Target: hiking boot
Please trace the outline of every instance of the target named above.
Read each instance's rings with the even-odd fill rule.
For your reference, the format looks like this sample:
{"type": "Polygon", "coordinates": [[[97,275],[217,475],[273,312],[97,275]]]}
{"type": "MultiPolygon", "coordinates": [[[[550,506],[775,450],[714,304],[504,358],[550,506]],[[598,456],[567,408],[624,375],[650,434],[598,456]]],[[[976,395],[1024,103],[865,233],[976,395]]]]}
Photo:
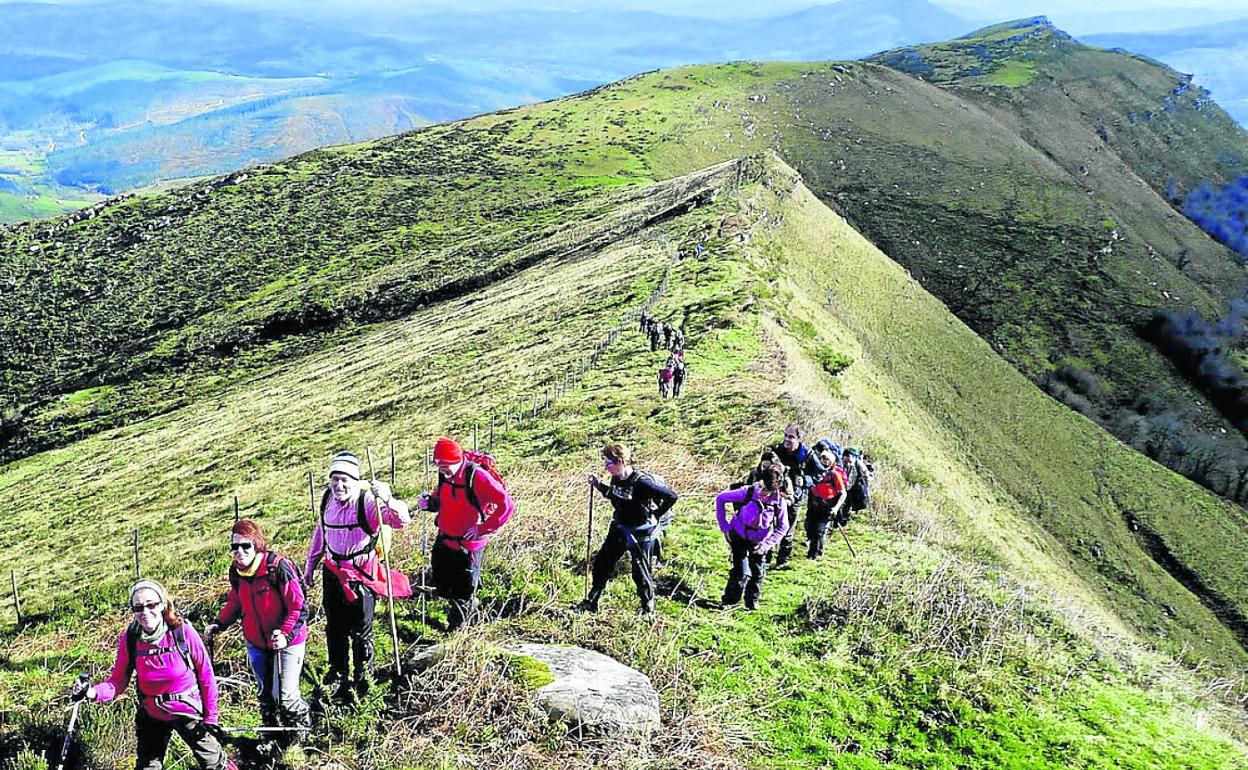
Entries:
{"type": "Polygon", "coordinates": [[[655,605],[653,601],[643,602],[639,608],[639,614],[645,616],[653,616],[655,613],[655,605]]]}
{"type": "Polygon", "coordinates": [[[597,613],[599,610],[599,602],[595,599],[585,599],[573,606],[574,611],[589,613],[597,613]]]}
{"type": "Polygon", "coordinates": [[[342,706],[350,706],[356,704],[356,693],[354,688],[346,681],[341,681],[332,697],[333,702],[342,706]]]}
{"type": "Polygon", "coordinates": [[[372,682],[370,677],[361,677],[354,682],[354,688],[356,693],[361,700],[365,699],[371,690],[372,682]]]}
{"type": "Polygon", "coordinates": [[[744,602],[744,609],[747,611],[753,611],[757,609],[757,599],[749,599],[747,598],[744,602]]]}

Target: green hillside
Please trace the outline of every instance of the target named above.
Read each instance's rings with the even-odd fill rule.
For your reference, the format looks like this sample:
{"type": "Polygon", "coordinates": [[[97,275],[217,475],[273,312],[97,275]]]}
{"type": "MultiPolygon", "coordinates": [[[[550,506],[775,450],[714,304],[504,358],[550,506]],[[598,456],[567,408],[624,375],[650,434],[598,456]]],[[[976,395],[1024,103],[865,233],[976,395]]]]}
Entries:
{"type": "Polygon", "coordinates": [[[1235,256],[1177,213],[1157,188],[1226,178],[1248,152],[1248,137],[1194,89],[1179,93],[1182,76],[1147,61],[1079,46],[1046,24],[992,30],[952,43],[884,55],[878,60],[921,77],[873,63],[734,64],[657,72],[571,98],[419,131],[373,144],[315,152],[256,170],[239,184],[203,183],[169,196],[108,207],[97,218],[70,228],[40,222],[0,231],[3,275],[18,297],[0,318],[0,328],[40,328],[39,338],[5,337],[4,453],[12,458],[179,402],[170,392],[170,367],[219,366],[219,352],[268,350],[297,333],[355,316],[340,306],[343,294],[363,294],[367,268],[421,263],[468,230],[493,238],[518,209],[526,212],[524,226],[507,236],[523,239],[581,215],[575,209],[583,184],[657,181],[770,147],[799,170],[814,192],[904,267],[1028,377],[1134,446],[1228,498],[1248,499],[1248,443],[1139,332],[1156,311],[1197,309],[1215,319],[1246,286],[1235,256]],[[1003,85],[940,63],[961,45],[1037,75],[1003,85]],[[105,298],[91,295],[97,285],[112,287],[105,298]]]}
{"type": "MultiPolygon", "coordinates": [[[[1179,432],[1214,433],[1228,459],[1243,441],[1135,330],[1160,305],[1215,313],[1240,279],[1232,256],[1172,210],[1127,153],[1101,147],[1114,174],[1073,173],[1062,154],[1025,130],[1016,102],[1055,97],[1047,71],[1087,52],[1069,41],[1043,48],[1032,79],[1019,64],[934,84],[877,63],[716,65],[652,73],[575,97],[305,156],[164,193],[111,201],[61,220],[0,229],[0,346],[7,403],[0,404],[0,508],[12,524],[0,536],[22,588],[27,626],[6,631],[0,665],[0,756],[48,736],[60,687],[83,665],[104,666],[120,621],[114,608],[132,574],[132,532],[139,527],[142,570],[171,581],[201,623],[224,595],[222,540],[235,494],[296,555],[307,545],[306,479],[337,447],[398,446],[401,490],[417,491],[421,452],[438,435],[496,431],[497,451],[522,511],[488,556],[486,597],[497,622],[455,639],[465,665],[375,697],[360,715],[331,715],[314,755],[365,768],[445,766],[448,745],[473,765],[636,767],[1238,767],[1246,763],[1241,677],[1248,660],[1248,515],[1109,435],[1125,410],[1143,419],[1152,407],[1179,432]],[[790,419],[864,446],[882,469],[874,513],[849,529],[857,551],[769,576],[763,612],[742,616],[707,610],[727,571],[710,501],[790,419]],[[627,440],[683,494],[656,625],[633,620],[626,580],[616,582],[602,617],[567,616],[580,590],[585,475],[606,438],[627,440]],[[580,741],[534,717],[491,641],[517,637],[588,644],[649,673],[659,686],[668,730],[646,750],[580,741]],[[662,285],[655,313],[680,323],[691,341],[688,397],[660,405],[650,391],[659,360],[633,331],[637,309],[662,285]],[[1073,371],[1098,383],[1075,412],[1037,388],[1073,371]],[[1182,266],[1166,262],[1144,224],[1190,252],[1182,266]],[[476,735],[456,726],[488,705],[492,730],[476,735]]],[[[85,734],[98,766],[126,765],[132,748],[121,710],[94,709],[85,734]]],[[[399,611],[406,646],[441,636],[409,601],[399,611]]],[[[987,31],[1024,53],[1053,29],[987,31]]],[[[419,530],[401,533],[399,567],[419,570],[419,530]]],[[[250,694],[232,693],[230,718],[246,718],[250,694]]],[[[243,671],[237,643],[224,654],[225,671],[243,671]]],[[[1101,65],[1155,66],[1107,53],[1101,65]]]]}
{"type": "MultiPolygon", "coordinates": [[[[441,432],[464,436],[496,416],[495,448],[521,509],[487,556],[486,602],[494,622],[455,639],[456,662],[373,698],[358,715],[334,713],[318,731],[308,766],[440,767],[451,749],[473,765],[633,767],[1232,767],[1248,759],[1230,699],[1170,656],[1211,659],[1230,670],[1243,665],[1244,651],[1204,606],[1153,565],[1111,501],[1139,508],[1150,528],[1171,515],[1154,501],[1181,497],[1229,549],[1243,540],[1226,510],[1193,485],[1153,465],[1041,394],[907,275],[816,199],[780,162],[753,160],[634,190],[636,205],[670,206],[674,190],[713,190],[714,203],[611,234],[589,249],[560,248],[511,276],[396,319],[330,334],[314,352],[169,413],[10,464],[0,471],[0,503],[13,517],[2,544],[21,580],[29,621],[22,631],[4,630],[0,743],[7,756],[51,733],[62,687],[79,668],[105,666],[120,621],[114,608],[129,579],[131,528],[140,527],[142,569],[171,583],[193,619],[203,624],[225,593],[223,538],[234,493],[288,553],[302,554],[309,529],[304,475],[340,446],[397,446],[400,488],[408,495],[420,486],[422,450],[441,432]],[[770,575],[758,614],[722,614],[697,602],[717,596],[727,570],[710,500],[793,417],[814,432],[861,441],[882,469],[874,513],[850,527],[856,560],[837,542],[826,560],[770,575]],[[614,581],[603,614],[589,618],[561,611],[579,597],[585,473],[597,467],[597,446],[608,437],[627,440],[683,494],[656,623],[635,619],[627,578],[614,581]],[[579,740],[529,713],[506,658],[490,653],[490,643],[518,637],[592,645],[650,674],[661,692],[665,731],[643,748],[579,740]],[[655,313],[679,321],[690,336],[691,382],[680,402],[657,403],[651,378],[658,361],[635,331],[635,312],[663,284],[655,313]],[[563,385],[614,328],[624,330],[573,388],[563,385]],[[832,350],[853,359],[835,378],[816,363],[832,350]],[[1069,542],[1073,534],[1104,543],[1099,562],[1069,542]],[[487,703],[488,731],[458,728],[487,703]],[[531,412],[551,382],[560,383],[551,408],[531,412]],[[55,511],[37,489],[56,479],[55,511]],[[950,362],[975,368],[969,381],[950,362]]],[[[91,708],[84,733],[92,763],[124,767],[132,755],[125,708],[91,708]]],[[[410,600],[398,608],[404,644],[440,637],[410,600]]],[[[399,533],[398,567],[419,570],[421,530],[399,533]]],[[[250,717],[250,690],[229,688],[225,712],[233,722],[250,717]]],[[[218,655],[223,673],[245,676],[240,644],[230,639],[218,655]]]]}

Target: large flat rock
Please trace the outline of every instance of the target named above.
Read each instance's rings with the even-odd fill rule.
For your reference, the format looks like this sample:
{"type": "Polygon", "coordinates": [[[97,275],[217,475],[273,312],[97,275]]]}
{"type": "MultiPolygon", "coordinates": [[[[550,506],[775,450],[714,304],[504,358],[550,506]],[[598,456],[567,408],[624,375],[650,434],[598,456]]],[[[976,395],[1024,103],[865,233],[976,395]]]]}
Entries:
{"type": "Polygon", "coordinates": [[[571,646],[523,643],[504,647],[507,652],[535,659],[549,668],[553,681],[535,689],[533,693],[536,703],[554,719],[565,720],[591,734],[606,736],[648,735],[660,726],[659,700],[657,692],[644,674],[598,652],[571,646]]]}

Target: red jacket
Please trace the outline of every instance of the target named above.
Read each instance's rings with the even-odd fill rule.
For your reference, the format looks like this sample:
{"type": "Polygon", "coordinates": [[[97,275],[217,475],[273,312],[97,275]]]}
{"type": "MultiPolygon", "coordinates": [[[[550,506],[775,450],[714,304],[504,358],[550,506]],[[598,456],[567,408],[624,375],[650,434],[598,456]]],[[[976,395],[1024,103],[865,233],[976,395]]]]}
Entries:
{"type": "Polygon", "coordinates": [[[217,623],[223,629],[242,616],[243,636],[250,645],[263,649],[270,649],[272,632],[279,628],[286,636],[290,645],[301,643],[308,638],[307,613],[304,594],[293,563],[269,551],[258,554],[261,560],[256,572],[252,577],[240,576],[234,566],[230,567],[231,588],[225,605],[219,613],[217,623]]]}
{"type": "Polygon", "coordinates": [[[480,504],[480,510],[470,502],[464,486],[469,461],[464,461],[450,479],[440,478],[430,505],[437,513],[435,521],[440,537],[448,540],[450,544],[471,552],[480,551],[488,543],[488,535],[503,526],[515,511],[514,501],[498,481],[484,468],[478,467],[473,475],[473,491],[480,504]]]}

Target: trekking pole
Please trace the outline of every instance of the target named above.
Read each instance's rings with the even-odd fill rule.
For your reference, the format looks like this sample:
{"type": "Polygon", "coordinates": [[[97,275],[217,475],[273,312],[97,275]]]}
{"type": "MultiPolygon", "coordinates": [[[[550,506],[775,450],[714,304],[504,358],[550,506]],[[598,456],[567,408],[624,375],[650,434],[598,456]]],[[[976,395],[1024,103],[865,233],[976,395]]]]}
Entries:
{"type": "MultiPolygon", "coordinates": [[[[66,734],[55,770],[63,770],[68,755],[76,725],[80,707],[83,701],[80,700],[75,702],[72,708],[66,734]]],[[[79,682],[84,683],[89,683],[89,677],[85,674],[81,674],[78,678],[79,682]]]]}
{"type": "Polygon", "coordinates": [[[843,526],[838,525],[837,527],[838,531],[842,534],[844,540],[851,554],[852,558],[856,559],[856,553],[847,535],[844,530],[843,526]]]}
{"type": "Polygon", "coordinates": [[[590,560],[592,543],[593,521],[594,499],[596,490],[591,486],[589,491],[587,536],[586,557],[584,575],[584,599],[588,602],[590,579],[590,569],[591,565],[590,560]]]}
{"type": "Polygon", "coordinates": [[[10,570],[14,609],[17,627],[20,629],[22,625],[22,618],[20,606],[20,602],[15,570],[10,570]]]}
{"type": "MultiPolygon", "coordinates": [[[[383,553],[383,563],[386,573],[386,588],[389,619],[394,647],[396,674],[402,676],[401,651],[397,630],[397,623],[394,609],[393,584],[390,563],[390,548],[384,548],[383,553]]],[[[368,459],[370,476],[374,484],[376,480],[370,447],[366,447],[366,454],[368,459]]],[[[380,510],[378,509],[379,520],[381,519],[380,510]]]]}

